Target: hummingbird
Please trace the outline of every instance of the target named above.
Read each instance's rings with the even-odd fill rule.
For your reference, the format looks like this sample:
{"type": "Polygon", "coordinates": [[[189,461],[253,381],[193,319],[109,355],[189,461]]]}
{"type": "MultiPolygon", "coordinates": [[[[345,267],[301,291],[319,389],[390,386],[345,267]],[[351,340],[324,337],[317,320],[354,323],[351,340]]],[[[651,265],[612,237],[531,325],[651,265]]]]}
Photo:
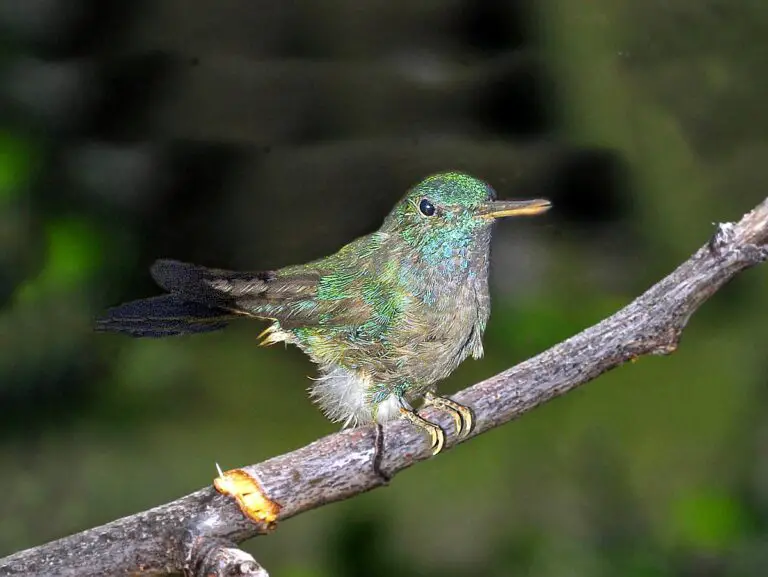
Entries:
{"type": "Polygon", "coordinates": [[[491,311],[488,284],[491,234],[494,222],[499,218],[541,214],[551,207],[549,200],[497,200],[495,190],[486,182],[460,172],[443,172],[428,177],[411,188],[386,217],[378,230],[351,242],[332,255],[307,263],[268,271],[240,272],[206,267],[174,260],[157,260],[151,268],[151,276],[167,294],[129,302],[108,310],[96,323],[96,330],[126,333],[135,337],[160,337],[220,330],[237,317],[248,317],[272,323],[260,334],[261,344],[289,343],[298,346],[320,369],[308,393],[330,420],[346,427],[382,423],[402,417],[428,433],[434,455],[441,451],[446,437],[442,427],[419,416],[412,404],[420,400],[452,415],[458,437],[467,436],[474,422],[471,409],[437,394],[437,383],[448,376],[469,355],[478,360],[484,353],[482,338],[491,311]]]}

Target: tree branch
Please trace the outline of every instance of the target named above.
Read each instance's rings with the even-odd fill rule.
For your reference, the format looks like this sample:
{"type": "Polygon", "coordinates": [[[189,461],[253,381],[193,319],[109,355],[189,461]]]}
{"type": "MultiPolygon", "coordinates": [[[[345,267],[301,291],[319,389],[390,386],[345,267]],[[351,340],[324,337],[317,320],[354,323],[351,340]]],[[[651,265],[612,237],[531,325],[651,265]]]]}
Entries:
{"type": "MultiPolygon", "coordinates": [[[[454,399],[473,408],[476,424],[470,438],[509,421],[627,361],[646,354],[667,354],[674,351],[688,319],[710,296],[742,270],[768,259],[768,198],[739,222],[720,225],[712,239],[677,269],[619,312],[573,337],[520,364],[458,393],[454,399]]],[[[271,530],[271,518],[253,521],[241,513],[242,500],[221,493],[209,486],[173,502],[0,559],[0,575],[47,575],[87,577],[101,575],[158,575],[182,571],[188,575],[267,575],[250,556],[234,544],[271,530]]],[[[384,426],[382,440],[373,427],[341,431],[297,450],[236,471],[255,480],[267,504],[273,506],[275,520],[280,521],[325,504],[345,499],[385,484],[386,478],[432,455],[425,434],[401,420],[384,426]],[[376,444],[383,441],[378,470],[373,465],[376,444]]],[[[449,416],[427,408],[425,416],[443,426],[447,433],[446,449],[457,443],[449,416]]]]}

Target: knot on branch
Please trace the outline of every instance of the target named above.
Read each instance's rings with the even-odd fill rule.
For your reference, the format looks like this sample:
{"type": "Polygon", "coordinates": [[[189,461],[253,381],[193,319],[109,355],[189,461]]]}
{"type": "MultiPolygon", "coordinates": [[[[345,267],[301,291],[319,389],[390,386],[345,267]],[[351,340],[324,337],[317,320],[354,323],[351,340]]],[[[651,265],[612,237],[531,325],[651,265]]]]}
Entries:
{"type": "MultiPolygon", "coordinates": [[[[768,260],[768,246],[761,244],[761,245],[746,241],[744,231],[738,228],[739,224],[727,222],[719,224],[716,232],[711,239],[708,245],[711,252],[721,257],[732,259],[751,265],[755,265],[768,260]]],[[[756,232],[750,230],[749,233],[756,232]]]]}
{"type": "Polygon", "coordinates": [[[260,566],[250,554],[238,548],[234,542],[222,538],[206,536],[193,536],[190,531],[185,544],[187,552],[184,565],[184,576],[189,577],[269,577],[267,571],[260,566]]]}

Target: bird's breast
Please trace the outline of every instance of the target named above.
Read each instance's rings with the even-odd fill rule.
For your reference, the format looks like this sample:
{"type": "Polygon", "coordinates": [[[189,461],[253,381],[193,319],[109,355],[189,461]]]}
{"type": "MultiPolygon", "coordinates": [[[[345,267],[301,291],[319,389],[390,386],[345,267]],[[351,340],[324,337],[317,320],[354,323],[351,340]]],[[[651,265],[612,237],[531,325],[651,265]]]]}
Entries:
{"type": "Polygon", "coordinates": [[[397,335],[396,343],[392,350],[397,357],[396,362],[407,374],[409,380],[426,386],[446,377],[471,353],[478,358],[482,353],[481,337],[487,317],[481,303],[487,302],[487,284],[466,281],[434,291],[405,314],[397,335]]]}

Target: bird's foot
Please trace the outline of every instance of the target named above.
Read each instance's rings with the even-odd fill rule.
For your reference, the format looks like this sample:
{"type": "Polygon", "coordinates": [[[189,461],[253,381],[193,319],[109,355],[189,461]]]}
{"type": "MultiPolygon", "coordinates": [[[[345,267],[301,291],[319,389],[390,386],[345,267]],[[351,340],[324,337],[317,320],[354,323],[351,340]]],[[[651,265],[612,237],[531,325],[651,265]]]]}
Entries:
{"type": "Polygon", "coordinates": [[[473,424],[473,414],[470,408],[444,397],[439,396],[428,390],[424,397],[425,401],[425,405],[431,405],[447,412],[453,417],[456,428],[456,432],[459,437],[466,437],[471,431],[473,424]]]}
{"type": "Polygon", "coordinates": [[[445,435],[442,429],[437,425],[426,420],[419,416],[412,410],[401,407],[400,412],[403,418],[425,431],[430,435],[431,443],[431,447],[433,450],[433,455],[438,454],[443,448],[445,439],[445,435]]]}

